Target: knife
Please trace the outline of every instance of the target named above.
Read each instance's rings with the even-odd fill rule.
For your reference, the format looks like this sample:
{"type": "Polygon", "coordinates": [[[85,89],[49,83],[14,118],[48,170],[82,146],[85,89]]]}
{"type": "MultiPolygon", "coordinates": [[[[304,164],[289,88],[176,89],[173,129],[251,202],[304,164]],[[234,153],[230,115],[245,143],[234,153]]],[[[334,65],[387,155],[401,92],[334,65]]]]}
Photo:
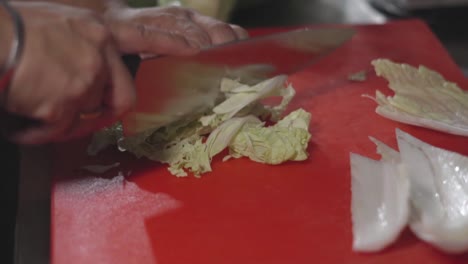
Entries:
{"type": "Polygon", "coordinates": [[[152,129],[156,129],[194,113],[207,111],[213,107],[219,94],[219,87],[221,79],[225,77],[234,78],[251,85],[280,74],[292,74],[311,65],[351,39],[355,32],[352,28],[326,28],[314,29],[304,28],[270,35],[257,37],[216,46],[203,50],[196,55],[187,57],[167,56],[142,60],[135,78],[137,97],[137,103],[133,110],[122,118],[122,122],[125,136],[131,136],[152,129]]]}

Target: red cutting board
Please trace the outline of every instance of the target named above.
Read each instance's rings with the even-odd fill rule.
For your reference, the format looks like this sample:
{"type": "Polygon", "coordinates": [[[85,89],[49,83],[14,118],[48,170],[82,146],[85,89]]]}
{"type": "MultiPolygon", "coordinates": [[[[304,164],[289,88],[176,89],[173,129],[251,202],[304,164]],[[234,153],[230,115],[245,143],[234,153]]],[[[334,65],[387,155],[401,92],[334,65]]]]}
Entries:
{"type": "MultiPolygon", "coordinates": [[[[397,127],[432,144],[468,155],[468,139],[401,124],[383,118],[374,113],[376,103],[360,96],[364,94],[374,94],[376,88],[389,92],[383,79],[376,77],[370,66],[370,60],[383,57],[416,65],[423,64],[440,72],[448,79],[468,88],[468,82],[427,26],[418,20],[392,22],[388,24],[356,26],[357,34],[351,42],[314,66],[289,77],[297,92],[289,110],[302,107],[312,113],[311,132],[313,136],[308,149],[311,157],[305,162],[290,162],[277,166],[271,166],[240,159],[222,163],[219,156],[213,161],[213,171],[198,179],[193,177],[177,178],[169,174],[165,166],[113,150],[107,150],[96,158],[86,157],[86,140],[56,146],[54,165],[54,181],[52,197],[52,236],[51,255],[53,264],[98,263],[127,264],[131,263],[186,264],[239,264],[384,263],[468,263],[468,255],[447,256],[418,240],[409,231],[405,231],[395,245],[379,254],[358,254],[351,251],[352,237],[350,206],[350,178],[349,153],[353,152],[377,158],[373,144],[367,138],[371,135],[391,145],[396,146],[394,132],[397,127]],[[94,176],[77,170],[81,165],[114,163],[121,162],[121,166],[104,175],[94,176]],[[352,82],[347,79],[348,74],[363,70],[370,71],[366,82],[352,82]]],[[[252,35],[271,33],[286,29],[252,29],[252,35]]],[[[136,84],[140,85],[146,81],[137,77],[136,84]]],[[[143,63],[141,71],[150,71],[143,63]]]]}

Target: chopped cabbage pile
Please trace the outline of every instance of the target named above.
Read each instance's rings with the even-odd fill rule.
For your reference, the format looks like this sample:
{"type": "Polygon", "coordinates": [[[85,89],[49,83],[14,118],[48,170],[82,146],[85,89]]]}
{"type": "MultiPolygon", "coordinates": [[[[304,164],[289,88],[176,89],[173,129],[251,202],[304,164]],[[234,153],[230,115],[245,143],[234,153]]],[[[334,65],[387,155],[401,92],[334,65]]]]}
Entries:
{"type": "Polygon", "coordinates": [[[468,136],[468,94],[456,84],[445,80],[442,75],[434,71],[423,66],[416,68],[406,64],[401,64],[395,63],[387,59],[376,59],[372,63],[378,76],[382,76],[389,81],[389,88],[395,92],[395,96],[386,96],[377,89],[375,99],[378,104],[375,112],[387,118],[404,123],[428,128],[456,135],[468,136]]]}
{"type": "Polygon", "coordinates": [[[251,86],[226,78],[222,80],[220,90],[221,100],[209,112],[201,113],[197,112],[162,127],[157,128],[129,137],[124,137],[122,125],[118,124],[95,133],[91,143],[88,148],[88,155],[94,155],[110,145],[116,144],[120,150],[130,152],[139,157],[144,157],[164,163],[169,164],[169,171],[176,176],[187,176],[189,171],[197,177],[212,170],[211,165],[212,158],[227,148],[230,153],[223,159],[246,157],[254,161],[272,165],[282,163],[286,161],[301,161],[307,159],[308,155],[306,150],[311,136],[308,130],[311,114],[302,109],[296,110],[281,119],[280,117],[295,94],[295,90],[290,84],[286,85],[287,76],[280,75],[251,86]],[[272,106],[262,104],[262,100],[271,97],[280,97],[283,99],[276,105],[272,106]],[[277,122],[273,125],[266,126],[265,121],[277,122]]]}

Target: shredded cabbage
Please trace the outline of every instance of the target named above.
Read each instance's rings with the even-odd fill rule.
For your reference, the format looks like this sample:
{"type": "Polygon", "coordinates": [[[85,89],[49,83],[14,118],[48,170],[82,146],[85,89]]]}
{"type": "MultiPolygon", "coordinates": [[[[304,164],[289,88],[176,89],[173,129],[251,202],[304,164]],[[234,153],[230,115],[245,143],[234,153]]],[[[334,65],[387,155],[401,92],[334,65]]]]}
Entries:
{"type": "MultiPolygon", "coordinates": [[[[295,110],[281,120],[280,117],[294,96],[295,91],[291,84],[286,85],[286,75],[280,75],[253,85],[242,83],[238,80],[226,78],[221,81],[220,91],[223,97],[211,110],[195,112],[165,126],[159,126],[130,137],[124,137],[122,131],[122,125],[118,124],[96,133],[88,149],[89,155],[94,155],[109,145],[116,144],[120,150],[130,152],[137,156],[168,164],[170,173],[179,177],[187,176],[189,172],[197,177],[212,170],[211,165],[212,158],[227,148],[230,154],[223,159],[247,157],[254,161],[269,164],[279,164],[288,160],[295,161],[305,160],[308,155],[306,150],[311,136],[308,131],[311,115],[302,109],[295,110]],[[262,104],[260,100],[274,96],[283,98],[278,105],[270,106],[262,104]],[[267,119],[278,123],[274,125],[266,127],[264,123],[267,119]]],[[[154,115],[142,114],[141,118],[149,122],[156,119],[155,124],[160,124],[164,117],[154,115]]]]}
{"type": "Polygon", "coordinates": [[[249,116],[241,118],[234,118],[229,120],[224,123],[213,132],[207,140],[210,156],[214,156],[229,146],[230,156],[236,158],[245,156],[254,161],[269,164],[279,164],[288,160],[295,161],[301,161],[307,159],[307,154],[306,150],[310,137],[308,130],[311,115],[302,109],[298,109],[281,120],[275,125],[269,127],[265,127],[263,122],[253,116],[249,116]]]}
{"type": "Polygon", "coordinates": [[[262,123],[256,123],[250,122],[244,125],[237,135],[233,139],[229,145],[230,155],[234,157],[238,157],[245,156],[254,161],[273,165],[282,163],[287,160],[296,161],[302,161],[308,158],[306,150],[310,136],[308,129],[310,119],[311,115],[302,109],[298,109],[290,114],[273,126],[263,128],[262,123]]]}
{"type": "Polygon", "coordinates": [[[468,94],[460,88],[457,84],[445,80],[442,75],[434,71],[423,66],[416,68],[406,64],[401,64],[395,63],[387,59],[377,59],[372,62],[375,68],[377,75],[383,77],[389,81],[389,88],[395,92],[395,96],[386,96],[377,89],[375,99],[378,104],[376,112],[385,117],[400,122],[432,129],[457,135],[468,136],[468,94]]]}

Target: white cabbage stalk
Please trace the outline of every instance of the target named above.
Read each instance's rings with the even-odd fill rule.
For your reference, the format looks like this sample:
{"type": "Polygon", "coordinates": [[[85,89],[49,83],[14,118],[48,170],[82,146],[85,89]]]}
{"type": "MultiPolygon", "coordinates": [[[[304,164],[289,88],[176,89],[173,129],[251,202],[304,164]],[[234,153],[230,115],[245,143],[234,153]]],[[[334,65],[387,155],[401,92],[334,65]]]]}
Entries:
{"type": "Polygon", "coordinates": [[[413,210],[410,226],[412,231],[421,239],[446,252],[453,253],[458,253],[468,250],[468,158],[459,154],[429,145],[397,129],[398,146],[400,150],[402,161],[407,171],[411,186],[411,202],[413,210]]]}
{"type": "Polygon", "coordinates": [[[406,227],[409,216],[409,183],[398,163],[392,159],[379,161],[372,160],[352,153],[350,157],[352,181],[352,203],[353,241],[353,250],[363,252],[375,252],[383,249],[395,241],[401,232],[406,227]]]}
{"type": "Polygon", "coordinates": [[[376,146],[376,151],[380,156],[381,154],[381,160],[396,163],[400,163],[401,161],[400,153],[399,152],[380,141],[372,137],[368,137],[376,146]]]}
{"type": "Polygon", "coordinates": [[[416,236],[442,251],[449,253],[460,253],[468,250],[468,157],[430,145],[409,135],[397,129],[396,131],[399,153],[378,140],[370,138],[377,146],[377,151],[382,157],[382,161],[375,161],[353,154],[351,156],[352,190],[353,250],[369,252],[381,250],[392,243],[406,224],[405,217],[409,202],[410,213],[409,224],[411,229],[416,236]]]}
{"type": "Polygon", "coordinates": [[[468,94],[454,83],[445,80],[442,75],[434,71],[423,66],[416,68],[406,64],[398,64],[386,59],[377,59],[372,62],[375,68],[377,75],[383,77],[389,81],[389,88],[395,92],[395,96],[386,96],[377,89],[375,99],[378,104],[376,112],[385,117],[399,122],[428,128],[457,135],[468,136],[468,94]]]}
{"type": "Polygon", "coordinates": [[[275,112],[282,112],[294,95],[296,93],[289,91],[294,88],[288,86],[285,90],[284,85],[287,78],[287,75],[280,75],[267,80],[253,86],[243,85],[236,87],[236,82],[230,81],[221,81],[221,91],[225,91],[227,99],[213,108],[213,114],[205,116],[200,119],[200,122],[205,126],[217,127],[221,123],[239,114],[245,115],[255,109],[256,103],[265,98],[275,96],[283,96],[283,102],[274,109],[275,118],[278,114],[275,112]]]}
{"type": "Polygon", "coordinates": [[[223,115],[222,119],[226,120],[234,116],[245,107],[259,100],[270,96],[275,95],[282,89],[287,77],[286,75],[280,75],[267,80],[256,85],[251,87],[244,85],[231,89],[230,93],[233,93],[229,98],[220,104],[213,108],[213,112],[218,115],[223,115]]]}
{"type": "Polygon", "coordinates": [[[231,143],[234,137],[236,137],[239,131],[243,129],[246,123],[255,124],[263,124],[257,117],[253,116],[249,116],[245,117],[239,117],[233,118],[225,122],[211,132],[206,142],[208,155],[211,158],[218,154],[228,147],[231,143]]]}

